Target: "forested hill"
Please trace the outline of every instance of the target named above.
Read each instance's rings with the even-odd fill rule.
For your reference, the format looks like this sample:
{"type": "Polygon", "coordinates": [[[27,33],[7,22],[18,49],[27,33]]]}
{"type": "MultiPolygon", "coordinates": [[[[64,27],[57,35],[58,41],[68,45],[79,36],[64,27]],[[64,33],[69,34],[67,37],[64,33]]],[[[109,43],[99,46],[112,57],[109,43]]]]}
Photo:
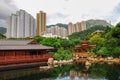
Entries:
{"type": "Polygon", "coordinates": [[[104,20],[97,20],[91,19],[86,21],[86,25],[87,29],[96,25],[109,26],[111,27],[112,25],[106,21],[104,20]]]}
{"type": "Polygon", "coordinates": [[[59,24],[52,25],[48,25],[47,28],[49,28],[53,26],[56,26],[63,27],[67,29],[68,29],[68,25],[67,24],[57,23],[59,24]]]}
{"type": "Polygon", "coordinates": [[[5,34],[6,32],[6,28],[2,27],[0,27],[0,34],[5,34]]]}
{"type": "MultiPolygon", "coordinates": [[[[96,25],[109,26],[113,26],[111,24],[104,20],[97,20],[91,19],[86,21],[86,25],[87,29],[96,25]]],[[[57,23],[59,24],[52,25],[48,25],[47,28],[49,28],[53,26],[56,26],[63,27],[67,29],[68,29],[68,24],[67,24],[57,23]]]]}
{"type": "Polygon", "coordinates": [[[106,31],[110,29],[110,27],[106,27],[101,25],[96,25],[86,30],[79,32],[74,33],[71,35],[69,35],[69,39],[73,39],[77,38],[75,39],[80,38],[83,40],[85,39],[86,41],[88,39],[91,33],[95,33],[94,32],[99,30],[100,31],[106,31]]]}

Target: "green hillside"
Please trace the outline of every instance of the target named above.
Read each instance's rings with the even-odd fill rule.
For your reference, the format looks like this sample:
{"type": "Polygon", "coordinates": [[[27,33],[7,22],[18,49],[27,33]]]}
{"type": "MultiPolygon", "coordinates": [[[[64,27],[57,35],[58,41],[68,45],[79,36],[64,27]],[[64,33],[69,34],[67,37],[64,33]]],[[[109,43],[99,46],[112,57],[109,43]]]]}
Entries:
{"type": "Polygon", "coordinates": [[[5,34],[6,32],[6,28],[2,27],[0,27],[0,34],[5,34]]]}
{"type": "Polygon", "coordinates": [[[87,29],[96,25],[98,25],[109,26],[113,26],[111,24],[104,20],[96,20],[90,19],[92,20],[87,20],[86,23],[87,29]]]}
{"type": "Polygon", "coordinates": [[[73,33],[73,34],[68,36],[70,40],[71,39],[75,39],[79,38],[83,40],[87,40],[90,36],[90,34],[96,31],[101,30],[99,31],[103,30],[101,31],[106,31],[110,29],[110,27],[106,27],[101,25],[97,25],[95,26],[94,26],[86,30],[79,32],[73,33]]]}
{"type": "Polygon", "coordinates": [[[0,39],[2,39],[6,38],[4,35],[0,34],[0,39]]]}
{"type": "MultiPolygon", "coordinates": [[[[95,20],[91,19],[86,21],[86,25],[87,29],[96,25],[109,26],[113,26],[111,24],[104,20],[95,20]]],[[[52,25],[48,25],[47,28],[54,26],[64,27],[64,28],[68,29],[68,24],[56,23],[58,24],[52,25]]]]}

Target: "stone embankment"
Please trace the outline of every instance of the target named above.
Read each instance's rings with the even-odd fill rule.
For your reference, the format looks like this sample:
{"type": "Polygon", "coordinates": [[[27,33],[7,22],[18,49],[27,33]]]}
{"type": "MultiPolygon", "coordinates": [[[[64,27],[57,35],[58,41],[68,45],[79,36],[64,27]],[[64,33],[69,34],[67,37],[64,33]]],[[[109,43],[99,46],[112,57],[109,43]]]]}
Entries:
{"type": "Polygon", "coordinates": [[[48,60],[48,64],[52,65],[65,64],[69,64],[73,62],[73,60],[72,59],[68,60],[59,60],[59,61],[52,59],[54,58],[49,58],[48,60]]]}
{"type": "Polygon", "coordinates": [[[51,66],[41,66],[39,67],[40,71],[47,71],[53,69],[53,67],[51,66]]]}
{"type": "MultiPolygon", "coordinates": [[[[92,63],[105,63],[112,64],[113,63],[120,64],[120,58],[115,58],[111,57],[105,58],[99,57],[95,58],[91,57],[86,58],[86,62],[85,60],[86,64],[87,62],[92,63]]],[[[73,60],[78,61],[74,59],[66,60],[59,60],[59,61],[52,59],[54,58],[49,58],[48,60],[48,64],[53,65],[65,64],[69,64],[74,62],[75,61],[73,60]]]]}
{"type": "Polygon", "coordinates": [[[92,63],[97,63],[101,62],[110,63],[110,62],[120,64],[120,58],[106,57],[108,58],[96,57],[98,58],[88,57],[87,60],[92,63]]]}

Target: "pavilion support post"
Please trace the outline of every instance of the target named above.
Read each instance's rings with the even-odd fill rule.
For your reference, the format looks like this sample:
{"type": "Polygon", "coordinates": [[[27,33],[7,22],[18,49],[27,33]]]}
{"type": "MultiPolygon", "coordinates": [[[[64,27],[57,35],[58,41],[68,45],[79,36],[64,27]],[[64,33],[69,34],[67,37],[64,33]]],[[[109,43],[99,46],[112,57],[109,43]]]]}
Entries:
{"type": "Polygon", "coordinates": [[[37,58],[38,56],[38,49],[37,51],[37,58]]]}
{"type": "Polygon", "coordinates": [[[45,53],[47,54],[48,52],[46,49],[45,53]]]}
{"type": "Polygon", "coordinates": [[[3,51],[4,61],[5,59],[5,52],[3,51]]]}
{"type": "Polygon", "coordinates": [[[15,56],[15,50],[14,52],[14,58],[15,56]]]}

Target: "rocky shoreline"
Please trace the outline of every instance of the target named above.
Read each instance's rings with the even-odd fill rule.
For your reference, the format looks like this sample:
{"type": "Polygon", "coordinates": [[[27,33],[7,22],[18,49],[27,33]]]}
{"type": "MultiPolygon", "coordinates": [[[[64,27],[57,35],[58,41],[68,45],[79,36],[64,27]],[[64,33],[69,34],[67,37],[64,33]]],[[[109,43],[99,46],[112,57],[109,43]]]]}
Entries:
{"type": "Polygon", "coordinates": [[[95,58],[91,57],[88,57],[87,60],[92,63],[97,63],[101,62],[106,63],[115,63],[120,64],[120,58],[106,57],[108,58],[99,57],[95,58]]]}
{"type": "MultiPolygon", "coordinates": [[[[100,64],[104,63],[113,64],[111,63],[120,64],[120,58],[106,57],[108,58],[96,57],[98,58],[89,57],[85,59],[85,64],[86,62],[91,63],[102,63],[100,64]]],[[[78,59],[74,58],[75,59],[65,60],[59,60],[59,61],[52,59],[54,58],[49,58],[48,60],[48,64],[52,65],[65,64],[69,64],[75,62],[77,62],[78,59]]],[[[79,58],[79,60],[80,60],[80,59],[79,58]]]]}

